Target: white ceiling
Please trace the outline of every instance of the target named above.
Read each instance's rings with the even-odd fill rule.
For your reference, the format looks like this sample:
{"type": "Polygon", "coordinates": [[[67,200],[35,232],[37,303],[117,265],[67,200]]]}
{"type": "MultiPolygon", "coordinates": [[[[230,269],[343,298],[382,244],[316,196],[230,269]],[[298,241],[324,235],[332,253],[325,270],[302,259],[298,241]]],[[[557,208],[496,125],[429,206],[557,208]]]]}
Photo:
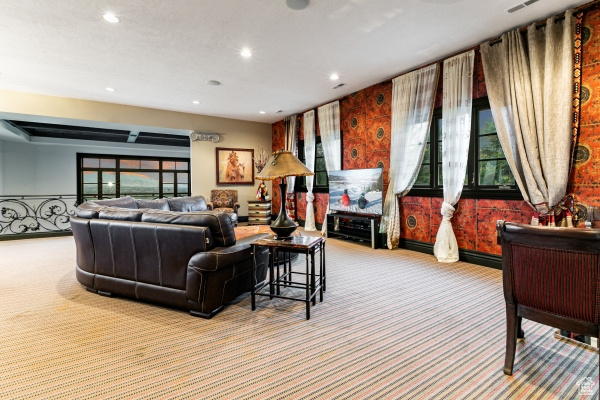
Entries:
{"type": "Polygon", "coordinates": [[[309,6],[301,11],[290,10],[282,0],[2,0],[0,4],[0,89],[53,95],[270,123],[278,121],[291,114],[304,111],[499,36],[506,31],[555,15],[590,0],[541,0],[510,15],[506,10],[526,0],[309,0],[309,6]],[[105,22],[101,15],[107,12],[113,12],[121,20],[116,25],[105,22]],[[239,52],[246,47],[253,51],[251,59],[243,58],[239,52]],[[342,78],[334,83],[328,77],[335,72],[342,78]],[[207,80],[219,80],[223,85],[209,86],[207,80]],[[333,86],[341,82],[347,85],[334,90],[333,86]],[[106,92],[105,87],[114,87],[116,92],[106,92]]]}

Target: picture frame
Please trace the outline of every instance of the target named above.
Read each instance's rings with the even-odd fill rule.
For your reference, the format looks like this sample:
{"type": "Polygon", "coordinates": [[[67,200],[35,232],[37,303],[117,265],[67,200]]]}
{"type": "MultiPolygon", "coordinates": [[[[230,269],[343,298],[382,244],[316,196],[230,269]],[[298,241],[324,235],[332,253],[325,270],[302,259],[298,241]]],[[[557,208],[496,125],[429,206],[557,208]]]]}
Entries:
{"type": "Polygon", "coordinates": [[[216,175],[217,185],[254,185],[254,149],[228,148],[216,148],[216,175]]]}

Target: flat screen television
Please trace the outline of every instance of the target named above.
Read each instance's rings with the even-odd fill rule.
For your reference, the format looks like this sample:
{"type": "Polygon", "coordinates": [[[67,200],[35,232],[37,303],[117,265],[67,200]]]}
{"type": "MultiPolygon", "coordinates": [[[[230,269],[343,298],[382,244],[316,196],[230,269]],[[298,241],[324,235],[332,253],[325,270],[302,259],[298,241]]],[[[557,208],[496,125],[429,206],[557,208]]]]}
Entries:
{"type": "Polygon", "coordinates": [[[383,173],[382,168],[373,168],[371,169],[358,169],[333,171],[329,172],[329,208],[334,211],[358,214],[382,215],[383,189],[383,173]]]}

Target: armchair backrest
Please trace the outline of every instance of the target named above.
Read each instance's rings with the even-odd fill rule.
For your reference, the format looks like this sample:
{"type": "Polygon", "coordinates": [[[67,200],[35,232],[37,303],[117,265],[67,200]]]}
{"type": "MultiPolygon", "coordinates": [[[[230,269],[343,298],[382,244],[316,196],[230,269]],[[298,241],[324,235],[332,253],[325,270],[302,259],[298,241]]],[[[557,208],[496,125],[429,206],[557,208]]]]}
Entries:
{"type": "Polygon", "coordinates": [[[211,200],[214,209],[219,208],[233,208],[234,204],[238,202],[238,190],[216,190],[211,190],[211,200]]]}
{"type": "Polygon", "coordinates": [[[595,325],[600,325],[600,229],[584,229],[537,226],[501,221],[497,221],[497,231],[502,247],[502,259],[504,294],[506,302],[517,306],[595,325]]]}

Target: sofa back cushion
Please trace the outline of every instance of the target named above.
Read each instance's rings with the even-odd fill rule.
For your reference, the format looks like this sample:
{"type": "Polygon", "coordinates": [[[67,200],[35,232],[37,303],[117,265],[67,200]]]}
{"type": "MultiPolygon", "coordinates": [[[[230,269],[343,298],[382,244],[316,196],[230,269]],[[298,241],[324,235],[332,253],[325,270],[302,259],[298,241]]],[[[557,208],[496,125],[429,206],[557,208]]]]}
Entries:
{"type": "Polygon", "coordinates": [[[171,211],[188,212],[200,211],[204,211],[208,210],[207,204],[203,196],[190,196],[188,197],[180,197],[168,198],[167,200],[171,211]]]}
{"type": "Polygon", "coordinates": [[[189,212],[183,213],[158,211],[144,212],[142,218],[142,222],[155,223],[164,223],[182,225],[209,227],[214,239],[214,246],[220,247],[234,245],[236,241],[233,223],[228,215],[224,213],[216,213],[211,211],[203,212],[189,212]]]}
{"type": "Polygon", "coordinates": [[[139,209],[138,205],[135,199],[129,196],[117,198],[102,200],[94,200],[89,202],[95,204],[102,206],[117,207],[121,208],[134,209],[139,209]]]}
{"type": "Polygon", "coordinates": [[[95,219],[88,222],[94,250],[94,273],[115,278],[150,284],[182,290],[186,289],[187,266],[190,259],[194,254],[207,251],[206,234],[210,229],[204,227],[180,226],[165,224],[152,224],[95,219]]]}
{"type": "Polygon", "coordinates": [[[160,199],[150,200],[146,200],[140,199],[136,200],[139,209],[153,209],[169,211],[170,207],[168,202],[166,198],[162,198],[160,199]]]}
{"type": "Polygon", "coordinates": [[[134,210],[124,209],[113,207],[107,207],[99,211],[99,219],[115,220],[124,221],[138,221],[138,222],[142,220],[143,211],[139,210],[134,210]]]}

